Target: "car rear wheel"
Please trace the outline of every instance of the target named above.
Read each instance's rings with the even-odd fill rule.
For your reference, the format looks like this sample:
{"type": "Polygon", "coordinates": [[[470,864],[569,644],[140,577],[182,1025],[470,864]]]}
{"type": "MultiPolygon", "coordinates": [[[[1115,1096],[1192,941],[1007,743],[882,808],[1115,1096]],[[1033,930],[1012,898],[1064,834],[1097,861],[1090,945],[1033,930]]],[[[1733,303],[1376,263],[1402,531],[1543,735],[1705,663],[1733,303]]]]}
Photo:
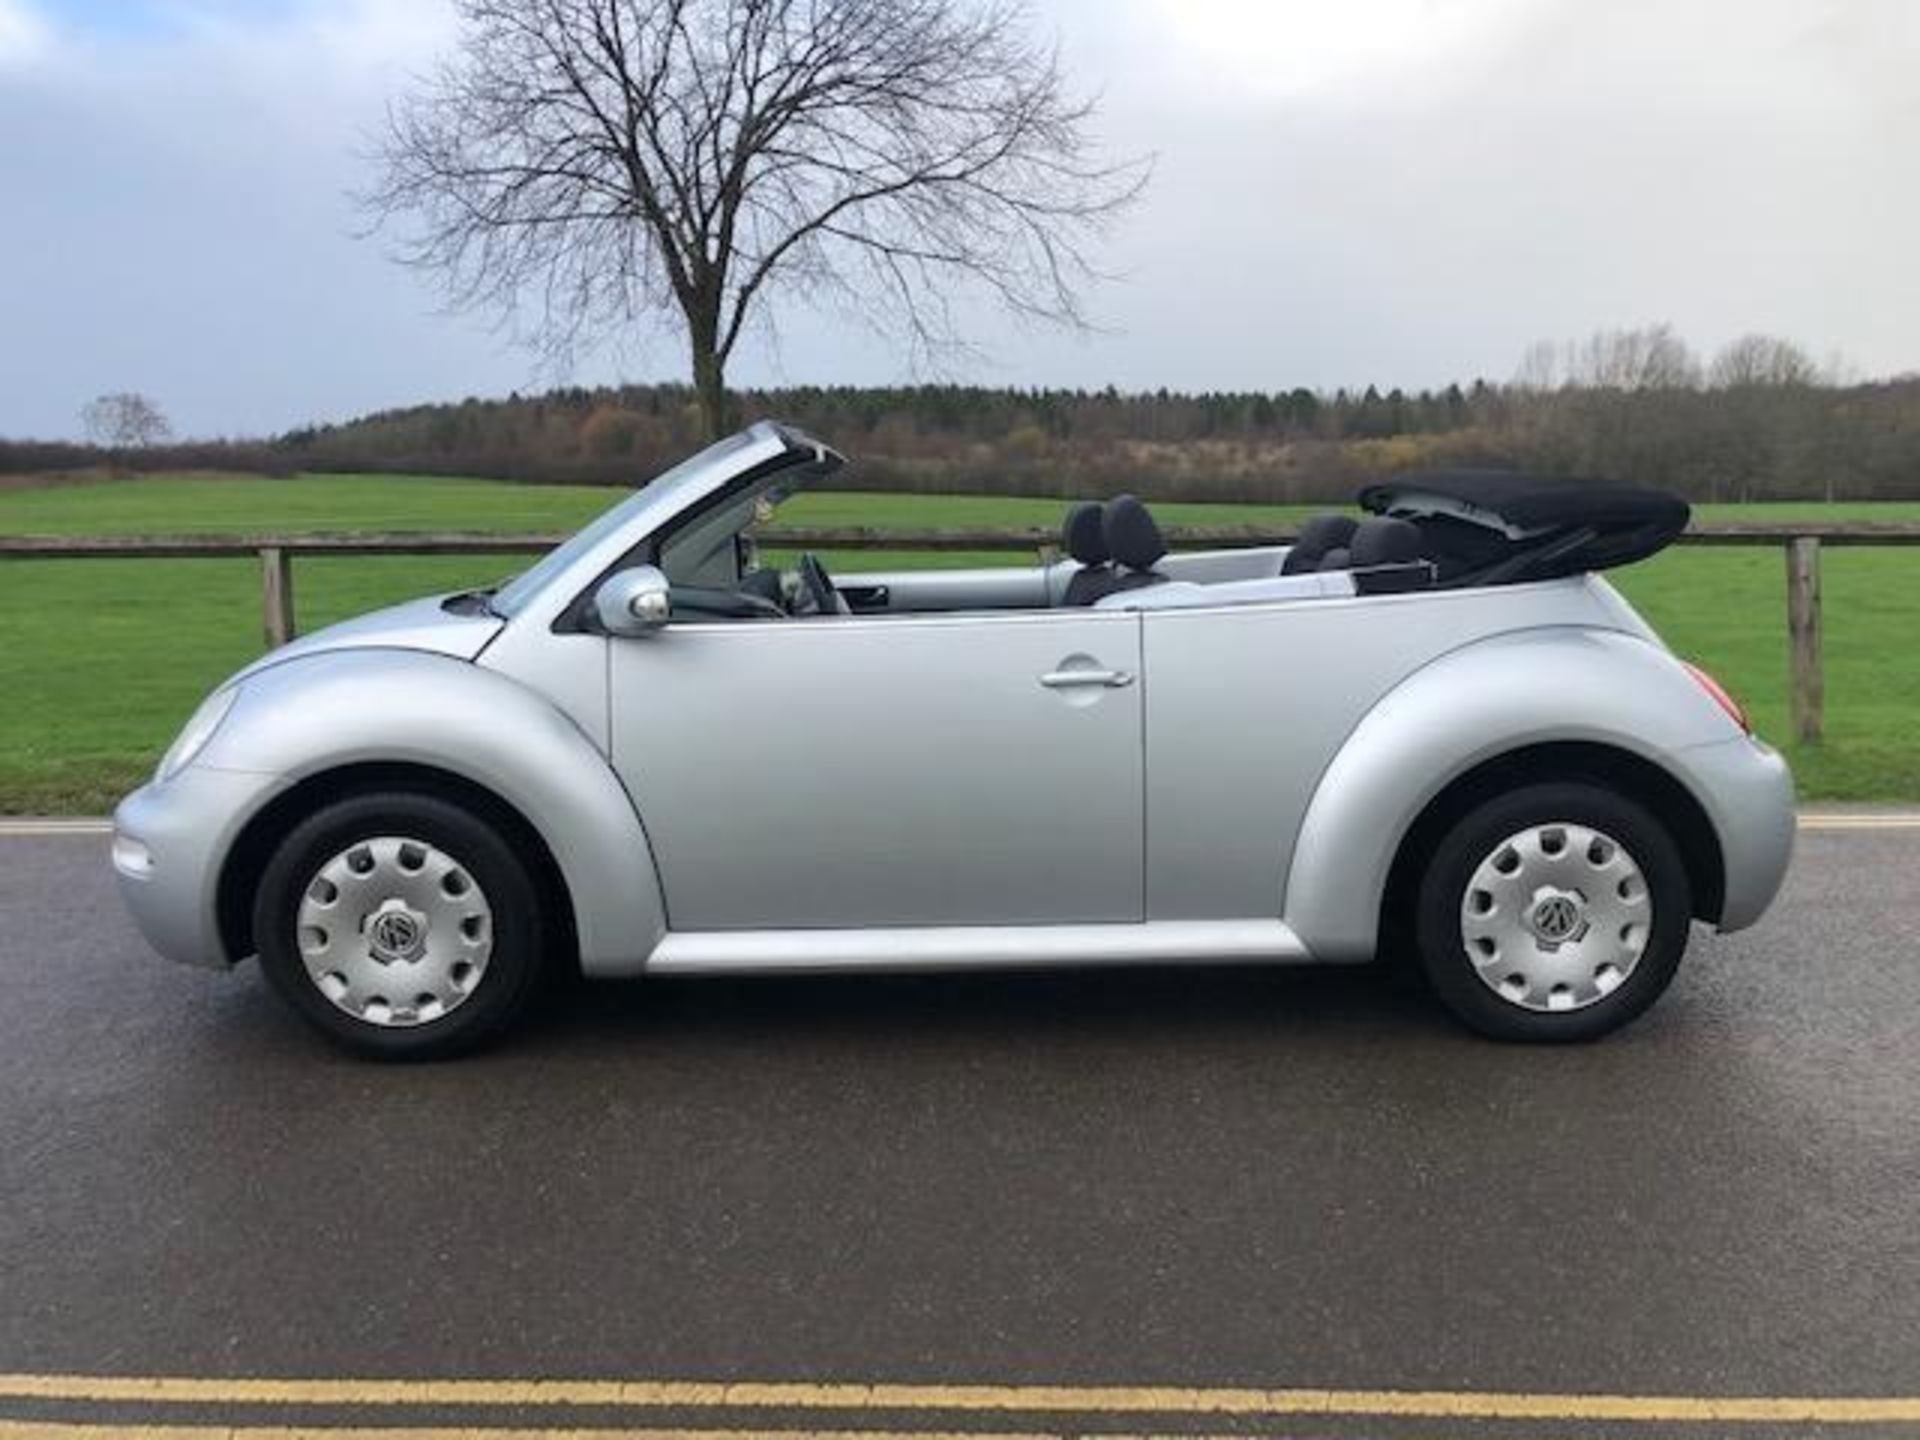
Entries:
{"type": "Polygon", "coordinates": [[[356,796],[326,806],[293,828],[267,865],[256,899],[254,930],[263,969],[277,992],[303,1017],[332,1039],[362,1054],[391,1059],[433,1058],[468,1050],[494,1037],[525,1010],[538,984],[542,957],[538,891],[522,859],[496,830],[460,806],[430,795],[394,792],[356,796]]]}
{"type": "Polygon", "coordinates": [[[1656,1000],[1671,981],[1687,945],[1692,907],[1687,870],[1675,841],[1658,819],[1636,801],[1595,785],[1571,782],[1532,785],[1484,802],[1459,820],[1438,843],[1420,886],[1417,923],[1422,967],[1439,998],[1466,1024],[1484,1034],[1505,1040],[1570,1041],[1596,1038],[1632,1020],[1656,1000]]]}

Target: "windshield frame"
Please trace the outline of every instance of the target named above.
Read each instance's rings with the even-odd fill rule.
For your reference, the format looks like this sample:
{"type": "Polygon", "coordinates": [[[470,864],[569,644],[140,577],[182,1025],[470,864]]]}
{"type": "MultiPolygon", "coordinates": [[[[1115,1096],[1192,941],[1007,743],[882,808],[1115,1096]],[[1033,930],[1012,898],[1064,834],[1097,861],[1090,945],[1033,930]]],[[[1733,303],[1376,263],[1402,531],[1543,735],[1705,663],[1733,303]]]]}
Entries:
{"type": "Polygon", "coordinates": [[[761,421],[681,462],[619,501],[496,592],[491,603],[511,627],[562,628],[607,574],[620,567],[638,546],[701,509],[745,479],[766,470],[811,462],[830,470],[843,462],[837,453],[803,433],[771,421],[761,421]]]}
{"type": "Polygon", "coordinates": [[[609,537],[626,531],[640,514],[658,502],[661,487],[672,489],[687,476],[724,462],[741,451],[754,447],[757,438],[751,430],[740,432],[710,446],[642,484],[504,584],[489,597],[489,608],[503,619],[515,619],[548,586],[609,537]]]}

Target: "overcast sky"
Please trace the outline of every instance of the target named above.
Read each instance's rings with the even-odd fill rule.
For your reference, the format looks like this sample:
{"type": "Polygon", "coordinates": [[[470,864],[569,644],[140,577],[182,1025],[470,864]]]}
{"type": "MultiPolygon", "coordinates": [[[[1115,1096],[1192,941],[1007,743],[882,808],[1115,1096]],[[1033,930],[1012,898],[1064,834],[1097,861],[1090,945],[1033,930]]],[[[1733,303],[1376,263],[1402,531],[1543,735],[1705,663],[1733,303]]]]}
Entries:
{"type": "MultiPolygon", "coordinates": [[[[977,329],[988,356],[956,377],[989,383],[1194,388],[1426,384],[1512,374],[1528,342],[1665,319],[1704,352],[1749,329],[1785,334],[1870,376],[1920,369],[1920,0],[1035,0],[1036,23],[1060,37],[1071,72],[1102,97],[1101,131],[1115,152],[1156,154],[1154,186],[1102,257],[1122,277],[1093,296],[1099,335],[1033,335],[989,316],[977,329]]],[[[453,35],[442,0],[0,0],[0,435],[70,436],[83,401],[110,388],[150,392],[187,434],[259,433],[376,408],[550,382],[480,319],[442,315],[433,289],[356,233],[349,191],[365,178],[360,152],[384,102],[453,35]]],[[[781,315],[778,340],[735,358],[736,384],[913,379],[888,340],[800,310],[781,315]]],[[[590,358],[573,379],[682,378],[679,343],[657,335],[590,358]]]]}

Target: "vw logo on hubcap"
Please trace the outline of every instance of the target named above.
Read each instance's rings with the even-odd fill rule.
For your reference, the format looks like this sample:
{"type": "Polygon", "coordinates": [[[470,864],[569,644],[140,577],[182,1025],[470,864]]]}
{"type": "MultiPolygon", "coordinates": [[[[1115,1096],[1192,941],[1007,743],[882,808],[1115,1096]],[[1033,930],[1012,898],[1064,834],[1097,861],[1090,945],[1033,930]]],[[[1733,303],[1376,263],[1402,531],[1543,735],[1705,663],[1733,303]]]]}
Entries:
{"type": "Polygon", "coordinates": [[[389,901],[368,917],[365,928],[368,946],[374,958],[386,962],[413,960],[424,948],[427,926],[425,917],[405,906],[404,902],[395,899],[389,901]]]}
{"type": "Polygon", "coordinates": [[[1582,920],[1581,907],[1573,897],[1563,894],[1554,894],[1542,899],[1533,910],[1531,922],[1537,936],[1548,943],[1560,943],[1574,936],[1581,927],[1582,920]]]}

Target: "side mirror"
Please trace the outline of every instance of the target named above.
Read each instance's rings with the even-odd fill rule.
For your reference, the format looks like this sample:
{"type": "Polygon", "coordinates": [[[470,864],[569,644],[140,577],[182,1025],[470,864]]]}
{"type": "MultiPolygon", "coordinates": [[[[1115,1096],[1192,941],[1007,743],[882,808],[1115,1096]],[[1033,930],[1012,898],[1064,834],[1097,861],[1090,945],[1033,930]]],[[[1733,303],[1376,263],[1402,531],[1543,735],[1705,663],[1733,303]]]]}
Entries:
{"type": "Polygon", "coordinates": [[[595,608],[602,625],[610,634],[633,637],[648,635],[664,626],[671,616],[670,586],[666,576],[655,566],[643,565],[621,571],[602,584],[595,597],[595,608]]]}

